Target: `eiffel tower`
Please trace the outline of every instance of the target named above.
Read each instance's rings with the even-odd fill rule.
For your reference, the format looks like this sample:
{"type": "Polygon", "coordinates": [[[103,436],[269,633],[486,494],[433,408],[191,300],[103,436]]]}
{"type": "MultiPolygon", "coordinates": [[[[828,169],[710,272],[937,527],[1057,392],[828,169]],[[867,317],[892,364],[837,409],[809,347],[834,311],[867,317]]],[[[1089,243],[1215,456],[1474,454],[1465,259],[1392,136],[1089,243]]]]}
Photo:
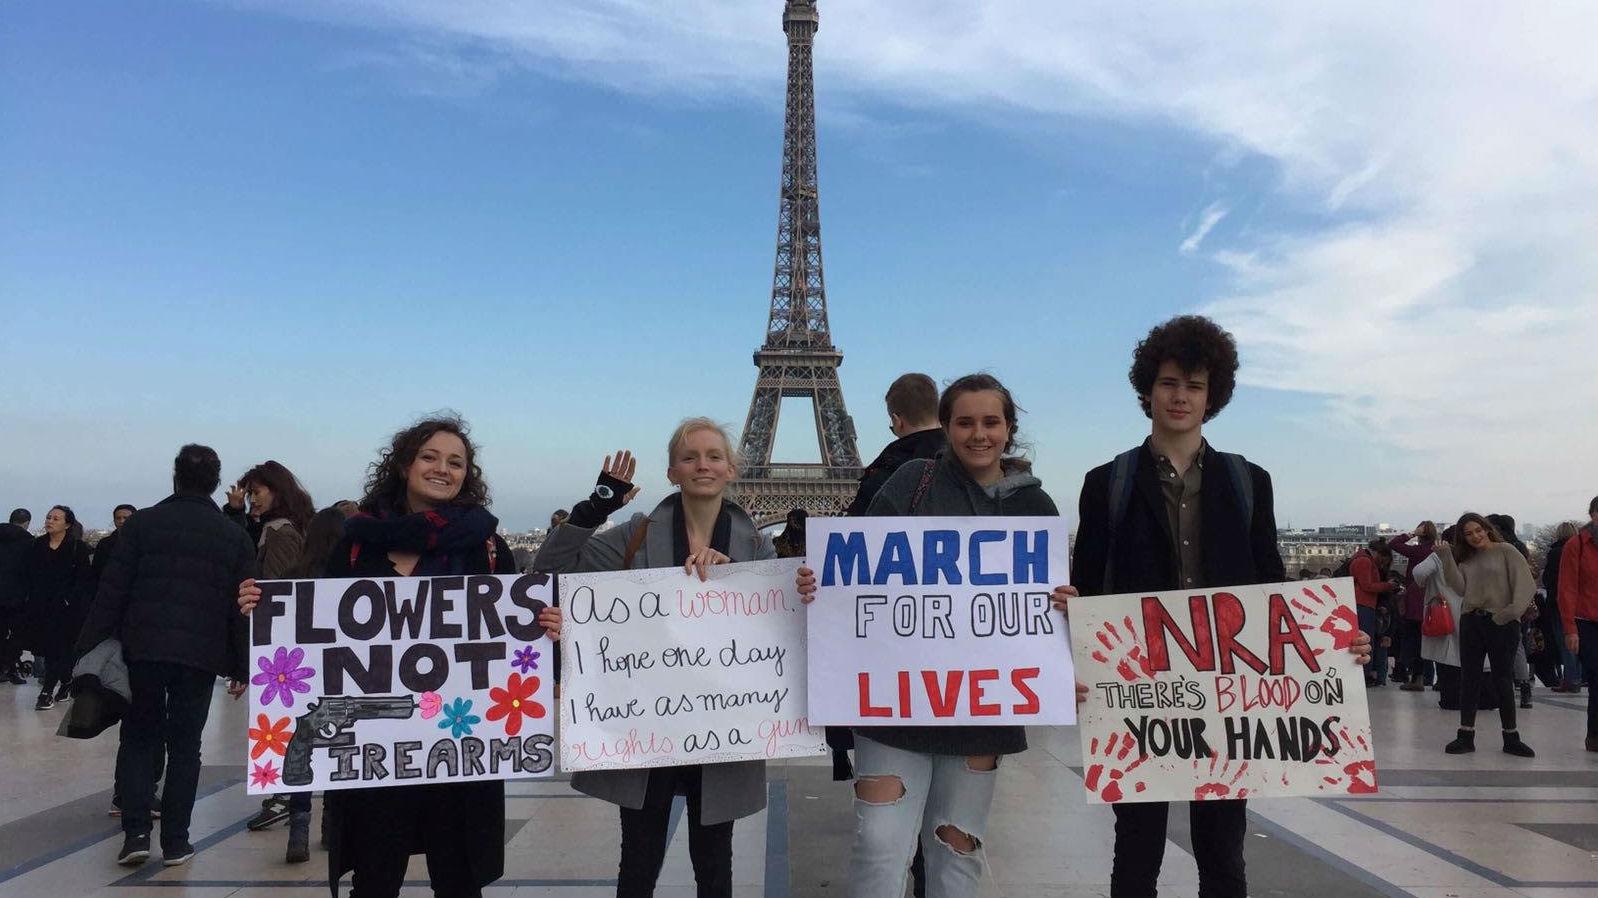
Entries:
{"type": "Polygon", "coordinates": [[[831,341],[824,287],[818,197],[812,57],[813,38],[820,24],[815,0],[787,0],[782,22],[789,48],[785,127],[774,280],[765,342],[753,357],[759,372],[742,438],[740,478],[732,486],[733,497],[762,525],[781,520],[791,508],[803,508],[813,514],[837,515],[855,493],[861,471],[853,422],[846,409],[837,373],[843,357],[831,341]],[[821,460],[818,464],[773,463],[771,455],[783,397],[811,399],[821,460]]]}

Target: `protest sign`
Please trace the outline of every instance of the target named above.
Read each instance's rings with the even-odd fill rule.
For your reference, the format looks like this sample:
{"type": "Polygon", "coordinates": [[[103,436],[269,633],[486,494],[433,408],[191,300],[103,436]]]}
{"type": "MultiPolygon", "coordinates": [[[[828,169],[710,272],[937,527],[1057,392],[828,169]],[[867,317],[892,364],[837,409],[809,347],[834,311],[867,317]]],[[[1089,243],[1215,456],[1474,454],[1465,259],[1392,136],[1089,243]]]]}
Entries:
{"type": "Polygon", "coordinates": [[[552,644],[536,622],[537,613],[551,603],[551,584],[546,574],[261,581],[261,599],[251,616],[251,668],[247,772],[249,794],[551,776],[553,756],[552,644]]]}
{"type": "Polygon", "coordinates": [[[798,559],[715,565],[705,582],[677,567],[563,575],[558,579],[564,617],[562,640],[561,767],[568,771],[627,769],[820,755],[826,752],[822,730],[810,728],[807,713],[804,608],[793,588],[798,559]]]}
{"type": "Polygon", "coordinates": [[[896,517],[892,518],[811,518],[807,526],[807,556],[819,584],[809,614],[811,720],[828,725],[1061,725],[1075,722],[1072,658],[1063,616],[1050,607],[1052,586],[1068,582],[1067,523],[1059,517],[896,517]]]}
{"type": "Polygon", "coordinates": [[[1376,775],[1363,673],[1348,650],[1358,631],[1352,580],[1345,579],[1081,598],[1071,602],[1070,612],[1079,676],[1092,689],[1081,715],[1084,779],[1090,801],[1102,803],[1375,793],[1376,775]]]}

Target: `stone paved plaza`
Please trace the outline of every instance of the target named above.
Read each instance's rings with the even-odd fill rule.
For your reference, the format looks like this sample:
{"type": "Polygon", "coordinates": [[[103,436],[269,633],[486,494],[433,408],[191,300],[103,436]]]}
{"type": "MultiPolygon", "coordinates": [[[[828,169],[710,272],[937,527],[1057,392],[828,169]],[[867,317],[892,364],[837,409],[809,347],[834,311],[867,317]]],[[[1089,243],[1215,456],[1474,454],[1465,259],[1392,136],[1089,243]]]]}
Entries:
{"type": "MultiPolygon", "coordinates": [[[[1422,898],[1590,898],[1598,895],[1598,754],[1582,751],[1584,696],[1553,695],[1539,688],[1534,709],[1522,713],[1522,731],[1540,755],[1527,762],[1500,753],[1495,732],[1484,729],[1476,755],[1446,756],[1440,748],[1453,734],[1456,715],[1436,708],[1435,693],[1402,693],[1391,687],[1370,694],[1382,773],[1380,794],[1357,799],[1251,800],[1247,857],[1254,896],[1418,896],[1422,898]]],[[[326,854],[315,852],[309,865],[283,864],[284,829],[252,834],[243,825],[258,805],[243,789],[245,709],[218,689],[205,743],[204,768],[191,837],[199,853],[187,866],[166,869],[155,860],[131,871],[114,863],[121,837],[117,821],[108,816],[115,735],[83,743],[53,735],[63,709],[36,713],[34,688],[3,686],[0,694],[0,898],[323,897],[326,854]]],[[[985,896],[1067,898],[1107,895],[1112,814],[1082,800],[1080,754],[1074,729],[1033,730],[1031,751],[1005,761],[990,830],[985,896]]],[[[830,781],[830,768],[818,762],[773,766],[768,811],[737,824],[734,874],[739,897],[842,896],[852,821],[848,788],[830,781]]],[[[600,898],[613,894],[619,832],[614,810],[554,780],[509,785],[506,877],[486,895],[600,898]]],[[[1187,844],[1185,815],[1174,814],[1161,895],[1194,896],[1197,876],[1187,844]]],[[[693,896],[685,828],[677,827],[658,893],[663,898],[693,896]]],[[[422,859],[414,859],[406,895],[429,896],[422,859]]]]}

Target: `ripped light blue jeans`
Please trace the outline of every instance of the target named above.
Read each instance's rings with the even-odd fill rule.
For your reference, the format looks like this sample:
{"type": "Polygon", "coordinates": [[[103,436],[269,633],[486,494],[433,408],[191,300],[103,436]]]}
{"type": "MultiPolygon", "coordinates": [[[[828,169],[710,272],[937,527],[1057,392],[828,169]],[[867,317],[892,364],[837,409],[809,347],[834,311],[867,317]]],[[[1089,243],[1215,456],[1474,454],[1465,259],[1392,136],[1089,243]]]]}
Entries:
{"type": "Polygon", "coordinates": [[[983,846],[997,771],[997,757],[992,770],[973,770],[965,756],[928,754],[889,747],[857,733],[855,766],[857,787],[873,785],[874,778],[897,778],[903,794],[893,801],[868,802],[855,795],[857,826],[850,866],[850,898],[896,898],[905,894],[906,880],[918,837],[924,853],[928,898],[976,898],[984,865],[983,846]],[[964,843],[969,836],[968,851],[959,851],[950,843],[964,843]]]}

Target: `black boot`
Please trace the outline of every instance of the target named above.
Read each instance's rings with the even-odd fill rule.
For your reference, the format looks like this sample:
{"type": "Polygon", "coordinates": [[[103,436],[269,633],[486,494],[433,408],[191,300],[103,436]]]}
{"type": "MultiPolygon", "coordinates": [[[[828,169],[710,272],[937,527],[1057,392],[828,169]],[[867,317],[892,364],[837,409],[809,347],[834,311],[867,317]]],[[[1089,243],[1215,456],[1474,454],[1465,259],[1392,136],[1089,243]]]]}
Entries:
{"type": "Polygon", "coordinates": [[[285,858],[286,863],[302,863],[309,860],[309,827],[311,815],[309,811],[295,811],[290,814],[288,840],[285,858]]]}
{"type": "Polygon", "coordinates": [[[1508,730],[1503,732],[1504,752],[1513,755],[1521,757],[1535,757],[1535,752],[1519,738],[1518,731],[1508,730]]]}
{"type": "Polygon", "coordinates": [[[1445,747],[1445,752],[1452,754],[1470,753],[1475,751],[1474,738],[1474,731],[1460,728],[1456,738],[1445,747]]]}

